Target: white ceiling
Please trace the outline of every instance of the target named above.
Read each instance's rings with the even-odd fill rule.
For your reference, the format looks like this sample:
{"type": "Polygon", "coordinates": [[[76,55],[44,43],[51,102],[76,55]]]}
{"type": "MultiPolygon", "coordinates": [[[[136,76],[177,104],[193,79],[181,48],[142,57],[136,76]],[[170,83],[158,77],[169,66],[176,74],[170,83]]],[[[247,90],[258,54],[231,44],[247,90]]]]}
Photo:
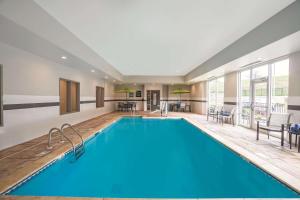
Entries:
{"type": "Polygon", "coordinates": [[[275,60],[285,59],[287,55],[295,52],[300,51],[300,31],[295,33],[281,39],[262,48],[245,55],[226,64],[221,66],[190,81],[189,83],[192,83],[207,80],[213,77],[223,76],[225,74],[232,72],[241,70],[251,66],[258,66],[264,64],[262,63],[271,62],[275,60]]]}
{"type": "Polygon", "coordinates": [[[35,0],[38,4],[76,36],[124,75],[165,76],[173,76],[184,75],[196,67],[278,12],[295,0],[183,0],[91,0],[87,1],[81,0],[35,0]]]}

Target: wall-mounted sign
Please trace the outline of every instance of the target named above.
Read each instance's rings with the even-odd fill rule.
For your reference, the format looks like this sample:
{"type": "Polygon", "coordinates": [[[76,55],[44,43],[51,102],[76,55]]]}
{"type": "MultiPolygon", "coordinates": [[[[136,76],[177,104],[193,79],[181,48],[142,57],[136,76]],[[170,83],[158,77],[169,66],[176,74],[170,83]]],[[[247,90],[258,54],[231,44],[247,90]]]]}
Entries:
{"type": "Polygon", "coordinates": [[[136,97],[142,97],[142,91],[138,90],[137,92],[136,90],[136,97]]]}

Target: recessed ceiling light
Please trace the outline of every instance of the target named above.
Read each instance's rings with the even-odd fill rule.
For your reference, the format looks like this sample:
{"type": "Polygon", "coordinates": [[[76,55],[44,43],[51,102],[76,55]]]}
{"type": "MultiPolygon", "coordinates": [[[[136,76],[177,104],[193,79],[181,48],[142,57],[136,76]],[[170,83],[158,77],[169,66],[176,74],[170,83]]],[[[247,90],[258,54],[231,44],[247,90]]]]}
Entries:
{"type": "Polygon", "coordinates": [[[260,60],[264,60],[260,57],[258,57],[257,60],[262,61],[260,60]]]}
{"type": "Polygon", "coordinates": [[[66,56],[62,56],[61,59],[66,60],[68,58],[66,56]]]}
{"type": "Polygon", "coordinates": [[[93,73],[96,71],[93,69],[90,71],[93,73]]]}
{"type": "Polygon", "coordinates": [[[113,80],[113,82],[116,82],[116,80],[113,80]]]}
{"type": "Polygon", "coordinates": [[[103,77],[106,79],[108,79],[108,76],[103,77]]]}

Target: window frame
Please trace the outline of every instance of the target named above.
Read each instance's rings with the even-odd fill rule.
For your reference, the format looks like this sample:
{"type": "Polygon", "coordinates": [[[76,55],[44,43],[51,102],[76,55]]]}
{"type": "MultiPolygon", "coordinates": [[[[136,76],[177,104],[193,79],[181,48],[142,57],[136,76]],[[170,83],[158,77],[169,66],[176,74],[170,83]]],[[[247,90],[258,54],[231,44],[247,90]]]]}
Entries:
{"type": "Polygon", "coordinates": [[[75,81],[63,78],[59,78],[59,105],[60,115],[70,114],[80,112],[80,104],[81,106],[80,99],[80,82],[75,81]],[[62,112],[61,105],[61,97],[62,99],[61,92],[61,81],[66,81],[67,85],[67,91],[66,91],[67,99],[66,101],[67,103],[66,108],[67,106],[67,110],[66,112],[62,112]],[[72,83],[78,84],[77,91],[77,95],[76,95],[78,99],[77,106],[76,105],[77,109],[78,110],[74,111],[72,109],[72,94],[71,87],[72,83]]]}
{"type": "MultiPolygon", "coordinates": [[[[249,69],[250,73],[250,93],[249,98],[250,96],[250,101],[252,101],[253,95],[251,91],[252,91],[252,85],[253,81],[266,79],[268,86],[268,108],[267,115],[268,115],[272,112],[271,109],[272,105],[273,87],[272,89],[273,83],[273,65],[278,62],[284,61],[285,60],[289,60],[290,63],[290,59],[289,55],[285,55],[277,58],[262,62],[261,62],[241,68],[238,72],[238,115],[239,115],[241,107],[240,106],[242,94],[241,93],[241,74],[249,69]],[[263,66],[267,66],[268,68],[268,74],[266,78],[256,78],[258,79],[253,78],[253,70],[263,66]]],[[[290,86],[288,85],[287,93],[287,97],[289,94],[289,88],[290,86]]],[[[244,126],[240,124],[239,117],[238,120],[238,124],[242,126],[244,126]]],[[[288,112],[288,108],[286,108],[286,112],[288,112]]],[[[251,123],[253,122],[250,122],[250,127],[252,126],[251,123]]],[[[290,64],[288,67],[290,68],[290,64]]],[[[289,85],[289,81],[288,79],[288,83],[289,85]]],[[[288,78],[290,75],[289,73],[288,78]]]]}
{"type": "Polygon", "coordinates": [[[3,65],[0,64],[0,127],[4,126],[3,119],[3,65]]]}
{"type": "Polygon", "coordinates": [[[104,106],[105,100],[104,102],[105,94],[105,88],[101,86],[96,86],[96,108],[103,108],[104,106]],[[100,91],[100,97],[98,94],[98,88],[100,91]]]}
{"type": "Polygon", "coordinates": [[[224,106],[224,101],[225,93],[224,95],[225,89],[225,76],[217,76],[219,77],[215,77],[211,79],[207,80],[207,86],[208,102],[208,107],[213,106],[224,106]],[[216,87],[216,91],[215,98],[216,102],[215,103],[217,104],[213,105],[210,103],[211,102],[210,97],[210,89],[209,91],[210,86],[210,82],[213,82],[211,81],[215,81],[216,87]],[[223,79],[223,100],[222,105],[218,105],[218,92],[219,94],[218,90],[219,92],[218,87],[218,79],[222,79],[221,78],[223,79]]]}

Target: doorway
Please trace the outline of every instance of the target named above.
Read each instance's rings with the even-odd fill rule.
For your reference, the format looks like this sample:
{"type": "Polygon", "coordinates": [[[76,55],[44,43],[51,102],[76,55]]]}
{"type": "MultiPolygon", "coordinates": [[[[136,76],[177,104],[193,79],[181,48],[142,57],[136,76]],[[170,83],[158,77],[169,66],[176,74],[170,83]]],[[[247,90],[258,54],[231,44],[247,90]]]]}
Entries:
{"type": "Polygon", "coordinates": [[[276,61],[267,63],[263,65],[251,67],[244,70],[240,71],[239,76],[239,104],[238,121],[239,125],[249,128],[256,128],[257,121],[260,121],[262,123],[266,123],[268,115],[273,112],[286,113],[287,111],[288,88],[289,70],[289,59],[283,59],[276,61]]]}
{"type": "Polygon", "coordinates": [[[152,111],[159,110],[160,108],[160,90],[147,90],[147,109],[148,111],[152,111]]]}
{"type": "Polygon", "coordinates": [[[262,123],[266,123],[269,109],[269,101],[268,103],[269,95],[268,83],[267,79],[263,79],[259,80],[254,80],[252,83],[252,92],[251,117],[251,128],[255,128],[257,125],[257,121],[259,121],[262,123]]]}

